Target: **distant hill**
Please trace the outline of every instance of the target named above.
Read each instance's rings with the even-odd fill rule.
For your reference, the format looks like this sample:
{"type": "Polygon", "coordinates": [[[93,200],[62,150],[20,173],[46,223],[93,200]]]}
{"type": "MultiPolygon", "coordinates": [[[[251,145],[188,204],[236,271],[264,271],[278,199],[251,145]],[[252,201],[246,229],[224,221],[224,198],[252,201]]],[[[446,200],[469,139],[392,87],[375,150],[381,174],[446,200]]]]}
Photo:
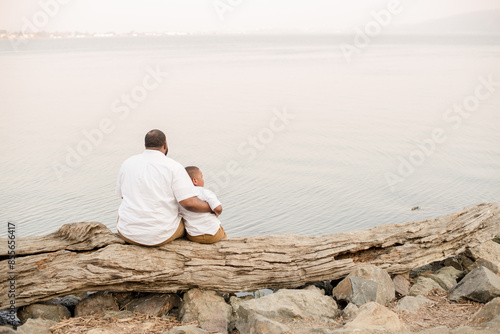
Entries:
{"type": "Polygon", "coordinates": [[[445,18],[429,20],[416,24],[397,27],[400,32],[424,34],[431,33],[455,33],[460,34],[464,33],[471,34],[500,34],[500,10],[492,10],[490,11],[480,11],[457,15],[445,18]]]}

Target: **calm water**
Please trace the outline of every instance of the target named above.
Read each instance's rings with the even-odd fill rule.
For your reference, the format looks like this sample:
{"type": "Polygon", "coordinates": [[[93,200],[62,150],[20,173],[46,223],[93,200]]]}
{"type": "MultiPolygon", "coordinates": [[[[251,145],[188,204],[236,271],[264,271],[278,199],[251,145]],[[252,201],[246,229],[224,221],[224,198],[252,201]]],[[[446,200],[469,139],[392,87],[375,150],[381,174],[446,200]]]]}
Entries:
{"type": "Polygon", "coordinates": [[[351,38],[326,36],[181,36],[177,37],[61,40],[32,40],[22,44],[15,53],[9,41],[0,41],[0,139],[1,165],[0,220],[5,228],[0,230],[0,236],[6,235],[8,221],[17,222],[19,236],[46,234],[69,222],[99,221],[114,230],[119,199],[113,193],[119,166],[127,157],[142,152],[143,136],[150,129],[159,128],[166,131],[170,156],[185,165],[198,165],[204,173],[207,187],[216,191],[225,208],[221,220],[230,237],[285,233],[321,235],[439,216],[483,202],[500,202],[500,86],[480,89],[482,100],[473,98],[481,77],[500,82],[500,37],[378,38],[347,62],[339,48],[340,43],[352,42],[351,38]],[[470,112],[461,116],[451,108],[467,101],[470,112]],[[439,143],[428,144],[435,129],[440,129],[439,143]],[[286,120],[276,119],[276,113],[292,115],[286,120]],[[391,187],[386,176],[399,177],[391,187]],[[155,82],[150,72],[161,71],[155,82]]]}

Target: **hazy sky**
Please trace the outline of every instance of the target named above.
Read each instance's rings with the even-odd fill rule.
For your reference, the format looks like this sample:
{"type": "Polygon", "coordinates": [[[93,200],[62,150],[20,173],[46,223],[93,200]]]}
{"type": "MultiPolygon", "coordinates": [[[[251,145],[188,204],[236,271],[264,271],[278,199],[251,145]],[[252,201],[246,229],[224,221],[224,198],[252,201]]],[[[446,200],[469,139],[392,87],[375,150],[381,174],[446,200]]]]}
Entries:
{"type": "MultiPolygon", "coordinates": [[[[26,29],[28,22],[34,23],[38,19],[38,25],[47,31],[78,31],[99,32],[114,31],[118,32],[137,31],[170,31],[185,32],[208,31],[236,31],[274,28],[278,30],[299,31],[305,30],[320,31],[346,31],[354,25],[368,20],[371,10],[378,11],[386,7],[390,0],[168,0],[0,0],[0,29],[17,30],[26,29]],[[50,15],[44,14],[43,6],[50,15]]],[[[500,9],[500,0],[400,0],[403,11],[393,19],[395,24],[401,24],[421,22],[430,19],[444,17],[467,12],[494,9],[500,9]]]]}

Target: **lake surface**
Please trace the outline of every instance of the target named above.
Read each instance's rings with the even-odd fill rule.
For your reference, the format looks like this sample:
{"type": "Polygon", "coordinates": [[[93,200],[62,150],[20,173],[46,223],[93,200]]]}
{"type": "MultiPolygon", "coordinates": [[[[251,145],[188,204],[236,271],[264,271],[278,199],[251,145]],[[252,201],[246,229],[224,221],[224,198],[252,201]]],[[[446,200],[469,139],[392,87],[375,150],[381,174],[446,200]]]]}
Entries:
{"type": "Polygon", "coordinates": [[[183,36],[85,39],[29,40],[17,45],[0,39],[0,186],[0,237],[7,236],[7,222],[16,222],[19,236],[46,234],[69,222],[99,221],[116,231],[116,217],[120,199],[113,194],[119,167],[126,158],[142,152],[145,132],[156,127],[167,134],[169,156],[185,165],[198,165],[203,171],[207,188],[215,190],[225,209],[220,218],[229,236],[243,236],[290,233],[314,236],[441,216],[484,202],[500,202],[500,37],[376,37],[347,61],[339,46],[353,42],[350,36],[183,36]]]}

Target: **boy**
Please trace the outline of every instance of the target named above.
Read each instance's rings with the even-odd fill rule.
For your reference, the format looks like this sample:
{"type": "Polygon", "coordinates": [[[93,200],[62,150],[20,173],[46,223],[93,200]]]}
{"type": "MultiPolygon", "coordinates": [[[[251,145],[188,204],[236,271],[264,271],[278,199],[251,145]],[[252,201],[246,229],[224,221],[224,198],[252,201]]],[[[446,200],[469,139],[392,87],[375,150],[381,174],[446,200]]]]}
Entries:
{"type": "Polygon", "coordinates": [[[181,207],[181,213],[183,218],[188,239],[198,243],[214,243],[222,239],[227,238],[227,236],[218,218],[217,218],[222,212],[222,207],[220,202],[212,191],[204,188],[204,182],[203,175],[199,168],[195,166],[187,166],[186,170],[194,185],[196,190],[197,196],[200,200],[207,202],[215,214],[209,213],[198,213],[187,210],[181,207]]]}

